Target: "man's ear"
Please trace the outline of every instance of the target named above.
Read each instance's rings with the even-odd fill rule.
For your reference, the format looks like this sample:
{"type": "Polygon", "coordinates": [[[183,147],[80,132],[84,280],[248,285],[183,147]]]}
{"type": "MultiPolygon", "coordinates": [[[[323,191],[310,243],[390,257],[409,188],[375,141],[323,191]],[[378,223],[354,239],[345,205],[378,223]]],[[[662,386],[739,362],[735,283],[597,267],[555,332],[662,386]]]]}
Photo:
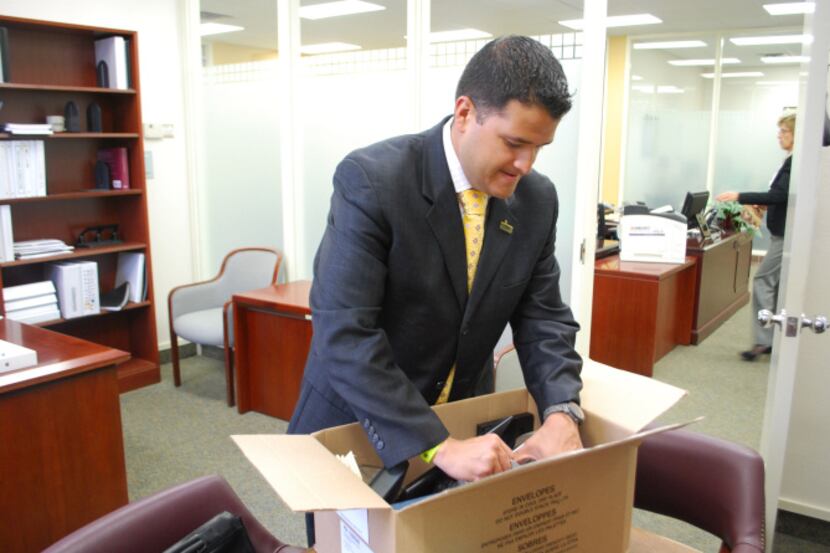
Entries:
{"type": "Polygon", "coordinates": [[[476,110],[471,98],[467,96],[459,96],[455,102],[454,117],[453,126],[458,125],[458,130],[463,132],[470,123],[475,121],[476,115],[476,110]]]}

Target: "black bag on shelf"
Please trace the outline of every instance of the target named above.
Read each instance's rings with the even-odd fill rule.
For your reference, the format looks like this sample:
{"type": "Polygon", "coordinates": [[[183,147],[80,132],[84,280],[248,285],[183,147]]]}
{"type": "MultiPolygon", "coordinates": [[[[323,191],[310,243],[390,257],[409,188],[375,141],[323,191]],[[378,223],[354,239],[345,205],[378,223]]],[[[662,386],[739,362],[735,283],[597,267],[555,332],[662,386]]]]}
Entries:
{"type": "Polygon", "coordinates": [[[228,512],[223,512],[210,520],[164,551],[164,553],[255,553],[241,518],[228,512]]]}

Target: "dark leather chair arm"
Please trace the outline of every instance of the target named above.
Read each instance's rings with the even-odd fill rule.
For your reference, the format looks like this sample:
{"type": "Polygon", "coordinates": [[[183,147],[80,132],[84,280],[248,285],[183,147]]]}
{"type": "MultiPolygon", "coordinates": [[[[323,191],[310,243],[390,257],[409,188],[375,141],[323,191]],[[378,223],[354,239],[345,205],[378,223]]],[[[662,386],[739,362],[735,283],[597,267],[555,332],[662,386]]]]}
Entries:
{"type": "Polygon", "coordinates": [[[219,513],[226,511],[241,517],[254,547],[257,553],[299,553],[307,550],[286,545],[276,538],[254,518],[229,485],[223,478],[214,475],[200,478],[166,490],[127,505],[102,517],[72,533],[46,549],[45,553],[136,553],[161,552],[219,513]]]}
{"type": "Polygon", "coordinates": [[[716,438],[683,430],[674,430],[646,438],[639,448],[635,494],[635,507],[685,521],[720,538],[731,553],[764,553],[764,462],[757,452],[747,447],[716,438]]]}

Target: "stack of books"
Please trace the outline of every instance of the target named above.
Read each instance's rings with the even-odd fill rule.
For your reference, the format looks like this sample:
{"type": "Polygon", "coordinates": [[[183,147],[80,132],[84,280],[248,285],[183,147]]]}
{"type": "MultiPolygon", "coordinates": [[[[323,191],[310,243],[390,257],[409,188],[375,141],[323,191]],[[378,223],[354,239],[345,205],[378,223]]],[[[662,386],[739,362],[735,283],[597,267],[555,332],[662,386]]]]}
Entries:
{"type": "Polygon", "coordinates": [[[6,123],[3,128],[7,133],[18,135],[49,135],[53,134],[53,130],[50,124],[46,123],[35,123],[31,124],[17,123],[6,123]]]}
{"type": "Polygon", "coordinates": [[[0,198],[17,198],[41,196],[46,196],[46,183],[45,150],[43,141],[37,140],[16,140],[12,141],[0,141],[0,198]]]}
{"type": "Polygon", "coordinates": [[[70,253],[75,249],[60,240],[54,239],[41,239],[39,240],[33,240],[14,242],[13,246],[15,258],[22,260],[70,253]]]}
{"type": "Polygon", "coordinates": [[[10,319],[29,324],[35,324],[41,322],[58,319],[61,315],[58,307],[58,301],[55,287],[50,280],[14,286],[4,287],[2,291],[6,317],[10,319]]]}

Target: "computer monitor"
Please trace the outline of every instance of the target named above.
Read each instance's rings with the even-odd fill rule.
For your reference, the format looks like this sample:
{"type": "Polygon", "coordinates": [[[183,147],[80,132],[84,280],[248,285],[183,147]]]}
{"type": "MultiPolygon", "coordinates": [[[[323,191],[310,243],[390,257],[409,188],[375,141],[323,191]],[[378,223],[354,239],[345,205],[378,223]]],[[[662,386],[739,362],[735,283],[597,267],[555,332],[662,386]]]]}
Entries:
{"type": "Polygon", "coordinates": [[[681,211],[681,214],[685,216],[687,220],[687,224],[689,228],[697,227],[696,215],[704,211],[708,202],[709,196],[709,191],[703,191],[701,192],[687,192],[681,211]]]}

